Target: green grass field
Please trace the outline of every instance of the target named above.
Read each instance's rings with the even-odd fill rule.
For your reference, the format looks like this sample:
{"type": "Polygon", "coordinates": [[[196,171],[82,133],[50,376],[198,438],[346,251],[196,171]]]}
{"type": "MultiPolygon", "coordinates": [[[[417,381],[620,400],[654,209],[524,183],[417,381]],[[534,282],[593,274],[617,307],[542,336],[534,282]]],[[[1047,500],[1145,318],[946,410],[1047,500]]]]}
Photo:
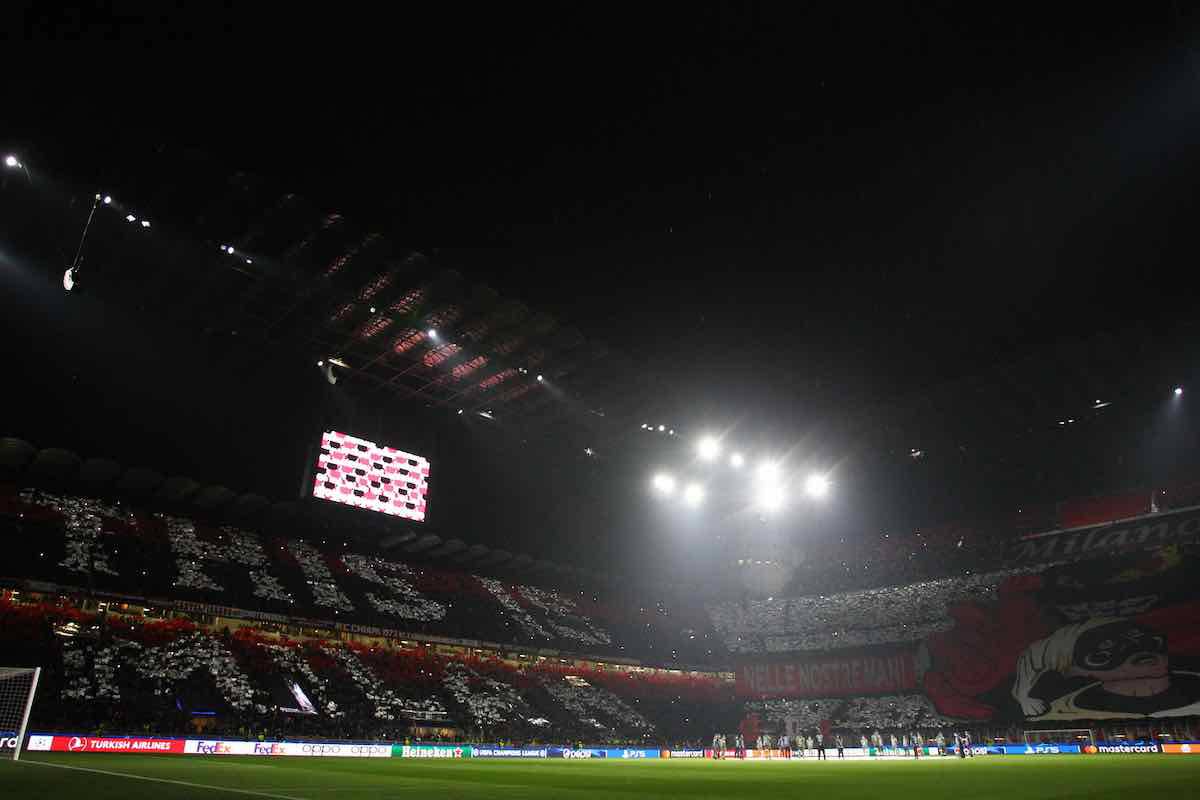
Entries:
{"type": "Polygon", "coordinates": [[[0,762],[0,786],[4,796],[22,800],[85,798],[92,800],[128,800],[140,797],[168,800],[265,797],[280,800],[361,800],[381,798],[670,798],[737,798],[835,800],[848,797],[905,800],[1000,798],[1181,798],[1200,797],[1200,759],[1189,756],[1092,756],[980,757],[964,761],[952,758],[886,762],[779,763],[686,761],[572,762],[425,761],[394,759],[187,757],[92,754],[30,754],[19,763],[0,762]]]}

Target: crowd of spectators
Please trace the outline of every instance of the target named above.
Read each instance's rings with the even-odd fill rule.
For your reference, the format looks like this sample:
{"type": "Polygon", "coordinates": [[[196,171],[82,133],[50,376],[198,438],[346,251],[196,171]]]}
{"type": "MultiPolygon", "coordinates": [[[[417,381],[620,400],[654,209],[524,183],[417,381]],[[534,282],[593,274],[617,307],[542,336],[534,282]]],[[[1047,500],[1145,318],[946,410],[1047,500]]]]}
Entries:
{"type": "Polygon", "coordinates": [[[422,647],[394,648],[318,639],[290,640],[247,627],[231,632],[204,629],[185,619],[138,621],[116,614],[84,613],[69,604],[29,605],[0,599],[0,646],[24,662],[47,667],[33,718],[38,729],[89,730],[102,723],[107,729],[167,733],[267,731],[269,735],[403,740],[416,728],[433,726],[474,741],[582,741],[617,744],[700,739],[716,708],[731,722],[739,712],[728,687],[715,678],[633,673],[614,674],[562,664],[517,665],[497,658],[447,657],[422,647]]]}
{"type": "Polygon", "coordinates": [[[134,509],[124,504],[36,490],[0,491],[0,525],[14,534],[7,575],[118,595],[191,601],[305,619],[372,626],[414,635],[427,634],[576,653],[633,657],[661,663],[705,663],[718,658],[704,616],[672,612],[661,603],[632,604],[602,600],[596,595],[517,583],[484,576],[405,564],[356,542],[273,538],[227,525],[209,526],[196,520],[134,509]]]}
{"type": "MultiPolygon", "coordinates": [[[[953,628],[952,606],[990,604],[1005,581],[1049,567],[1000,568],[1007,539],[990,540],[954,526],[811,553],[797,580],[802,588],[830,587],[789,597],[712,602],[699,619],[664,606],[603,602],[600,597],[403,563],[358,544],[269,537],[235,527],[132,509],[121,503],[29,490],[0,493],[0,523],[12,534],[6,574],[94,593],[193,601],[283,615],[291,619],[346,623],[472,640],[593,655],[627,655],[660,663],[683,654],[697,664],[713,654],[809,653],[920,641],[953,628]]],[[[731,686],[711,677],[583,669],[554,659],[518,666],[498,658],[446,657],[398,640],[377,648],[319,639],[290,640],[264,628],[219,633],[180,619],[144,623],[85,613],[68,605],[32,612],[12,603],[0,605],[0,636],[14,662],[50,665],[49,698],[38,701],[46,725],[178,731],[196,727],[200,707],[213,713],[200,720],[209,732],[401,739],[416,725],[440,726],[477,741],[695,742],[734,726],[745,713],[793,730],[834,729],[853,736],[953,729],[923,693],[839,699],[736,701],[731,686]],[[292,710],[280,675],[302,688],[311,709],[292,710]]],[[[1153,511],[1195,504],[1200,494],[1181,491],[1148,500],[1153,511]]],[[[1072,505],[1077,519],[1127,504],[1072,505]]],[[[979,737],[1002,738],[1012,732],[974,728],[979,737]]],[[[1096,615],[1090,604],[1078,613],[1096,615]]]]}
{"type": "Polygon", "coordinates": [[[950,577],[898,586],[827,595],[735,601],[711,604],[708,608],[714,626],[730,653],[749,653],[817,651],[924,640],[929,634],[953,627],[953,619],[947,610],[952,605],[966,601],[988,601],[995,598],[997,587],[1008,578],[1041,570],[1043,565],[950,577]]]}
{"type": "Polygon", "coordinates": [[[640,734],[651,734],[655,727],[639,712],[635,710],[609,690],[591,685],[581,678],[556,679],[546,678],[545,687],[549,694],[581,722],[608,737],[623,730],[631,730],[640,734]]]}
{"type": "MultiPolygon", "coordinates": [[[[1137,489],[1090,497],[1074,498],[1047,505],[1020,507],[1004,518],[924,526],[912,530],[890,529],[855,536],[823,537],[819,532],[806,540],[804,560],[792,566],[791,579],[781,594],[798,595],[830,594],[870,588],[922,582],[948,576],[994,569],[1003,562],[1008,548],[1022,536],[1088,525],[1097,525],[1121,519],[1200,505],[1200,481],[1186,479],[1153,489],[1137,489]]],[[[754,568],[754,559],[744,560],[743,568],[754,568]]]]}
{"type": "MultiPolygon", "coordinates": [[[[815,541],[804,562],[795,566],[791,582],[776,596],[762,599],[750,596],[708,604],[707,610],[716,632],[728,651],[735,654],[819,651],[923,640],[954,625],[947,608],[960,603],[993,601],[998,586],[1008,579],[1045,570],[1053,564],[1045,563],[1004,569],[1005,555],[1021,535],[1069,524],[1095,525],[1141,515],[1200,505],[1200,483],[1184,482],[1162,489],[1069,501],[1041,509],[1021,509],[1015,521],[973,526],[949,525],[907,533],[883,533],[850,541],[815,541]]],[[[1119,555],[1079,550],[1068,558],[1055,554],[1054,561],[1119,555]]],[[[1104,611],[1088,606],[1078,612],[1083,615],[1104,615],[1104,611]]],[[[1194,539],[1179,544],[1185,548],[1196,546],[1194,539]]],[[[1154,548],[1155,541],[1131,547],[1154,548]]]]}

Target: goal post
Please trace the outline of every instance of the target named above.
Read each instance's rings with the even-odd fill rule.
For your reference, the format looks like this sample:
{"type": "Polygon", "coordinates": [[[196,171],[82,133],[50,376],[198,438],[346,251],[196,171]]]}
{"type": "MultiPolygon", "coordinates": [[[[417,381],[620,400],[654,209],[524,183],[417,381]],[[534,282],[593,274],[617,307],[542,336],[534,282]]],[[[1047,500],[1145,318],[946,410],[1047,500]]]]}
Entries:
{"type": "MultiPolygon", "coordinates": [[[[30,716],[41,672],[41,667],[26,668],[8,667],[0,667],[0,738],[12,741],[11,756],[12,760],[18,760],[24,743],[30,716]]],[[[8,756],[6,746],[0,753],[0,757],[8,756]]]]}
{"type": "Polygon", "coordinates": [[[1094,729],[1080,729],[1025,729],[1024,734],[1025,745],[1034,746],[1043,743],[1067,743],[1085,745],[1095,745],[1094,729]]]}

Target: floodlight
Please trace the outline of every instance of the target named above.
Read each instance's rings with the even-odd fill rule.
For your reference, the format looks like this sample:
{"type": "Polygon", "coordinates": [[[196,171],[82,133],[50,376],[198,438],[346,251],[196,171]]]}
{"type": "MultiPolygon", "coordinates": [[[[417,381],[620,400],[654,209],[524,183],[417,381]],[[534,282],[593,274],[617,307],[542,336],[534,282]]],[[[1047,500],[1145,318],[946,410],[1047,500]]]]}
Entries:
{"type": "Polygon", "coordinates": [[[778,463],[771,461],[764,461],[759,466],[757,470],[757,478],[764,483],[773,483],[779,480],[781,473],[781,469],[778,463]]]}
{"type": "Polygon", "coordinates": [[[715,437],[707,436],[700,439],[697,446],[697,450],[701,458],[707,461],[712,461],[720,454],[720,443],[715,437]]]}
{"type": "Polygon", "coordinates": [[[828,492],[829,486],[829,481],[825,476],[818,474],[814,474],[809,476],[806,482],[806,490],[809,495],[813,497],[822,497],[828,492]]]}
{"type": "Polygon", "coordinates": [[[760,487],[755,494],[755,504],[760,510],[771,512],[779,511],[784,505],[786,501],[785,489],[781,486],[776,484],[767,484],[760,487]]]}
{"type": "Polygon", "coordinates": [[[692,483],[685,488],[683,497],[685,502],[690,506],[696,507],[704,500],[704,489],[698,484],[692,483]]]}
{"type": "Polygon", "coordinates": [[[654,489],[663,494],[669,495],[673,493],[676,487],[676,482],[673,476],[665,473],[658,473],[652,480],[652,484],[654,489]]]}

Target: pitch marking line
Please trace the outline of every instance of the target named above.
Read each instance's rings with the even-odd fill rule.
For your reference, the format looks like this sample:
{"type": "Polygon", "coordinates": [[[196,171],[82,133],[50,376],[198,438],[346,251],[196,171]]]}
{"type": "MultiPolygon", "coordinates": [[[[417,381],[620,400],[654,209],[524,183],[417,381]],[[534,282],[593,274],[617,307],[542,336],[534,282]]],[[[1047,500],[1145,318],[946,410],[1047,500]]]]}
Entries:
{"type": "Polygon", "coordinates": [[[275,800],[306,800],[299,797],[252,790],[202,784],[174,779],[167,779],[99,769],[65,765],[33,760],[17,760],[15,764],[34,764],[54,768],[101,774],[139,780],[163,783],[259,797],[273,798],[275,800]]]}

